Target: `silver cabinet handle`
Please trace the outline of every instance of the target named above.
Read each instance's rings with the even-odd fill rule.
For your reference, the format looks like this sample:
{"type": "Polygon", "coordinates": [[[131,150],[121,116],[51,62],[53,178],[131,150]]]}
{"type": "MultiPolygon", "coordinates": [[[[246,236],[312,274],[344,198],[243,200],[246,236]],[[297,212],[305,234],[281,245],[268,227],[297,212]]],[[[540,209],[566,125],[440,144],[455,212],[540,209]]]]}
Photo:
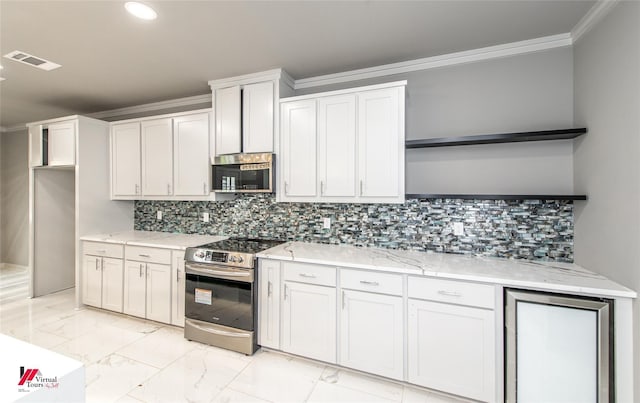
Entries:
{"type": "Polygon", "coordinates": [[[321,195],[324,195],[324,181],[320,181],[321,193],[320,191],[321,195]]]}
{"type": "Polygon", "coordinates": [[[139,194],[140,190],[139,191],[140,187],[139,184],[135,184],[135,193],[136,195],[139,194]]]}
{"type": "Polygon", "coordinates": [[[288,296],[288,289],[287,284],[284,284],[284,300],[286,300],[288,296]]]}
{"type": "Polygon", "coordinates": [[[206,195],[207,193],[207,186],[206,182],[203,182],[203,194],[206,195]]]}
{"type": "Polygon", "coordinates": [[[361,280],[360,283],[366,285],[379,286],[379,283],[374,281],[369,281],[361,280]]]}
{"type": "Polygon", "coordinates": [[[345,292],[343,289],[342,294],[342,309],[344,310],[346,305],[345,298],[345,292]]]}
{"type": "Polygon", "coordinates": [[[316,275],[314,274],[303,273],[299,273],[299,276],[306,278],[316,278],[316,275]]]}
{"type": "Polygon", "coordinates": [[[285,195],[288,195],[288,184],[285,180],[284,184],[285,188],[285,195]]]}
{"type": "Polygon", "coordinates": [[[267,291],[268,297],[271,297],[272,295],[272,282],[270,281],[268,281],[267,291]]]}
{"type": "Polygon", "coordinates": [[[458,292],[452,291],[439,290],[437,293],[441,295],[455,297],[461,297],[462,295],[462,294],[458,292]]]}
{"type": "Polygon", "coordinates": [[[360,194],[362,197],[363,193],[363,180],[360,180],[360,194]]]}
{"type": "Polygon", "coordinates": [[[139,267],[139,277],[142,277],[143,264],[140,264],[139,267]]]}
{"type": "Polygon", "coordinates": [[[95,269],[96,271],[99,270],[99,259],[96,258],[95,265],[95,269]]]}
{"type": "Polygon", "coordinates": [[[167,184],[167,195],[171,195],[171,185],[169,184],[167,184]]]}
{"type": "Polygon", "coordinates": [[[148,258],[152,257],[148,254],[139,254],[138,256],[141,257],[148,258]]]}
{"type": "Polygon", "coordinates": [[[176,282],[179,283],[180,277],[180,272],[182,271],[178,270],[176,272],[176,282]]]}

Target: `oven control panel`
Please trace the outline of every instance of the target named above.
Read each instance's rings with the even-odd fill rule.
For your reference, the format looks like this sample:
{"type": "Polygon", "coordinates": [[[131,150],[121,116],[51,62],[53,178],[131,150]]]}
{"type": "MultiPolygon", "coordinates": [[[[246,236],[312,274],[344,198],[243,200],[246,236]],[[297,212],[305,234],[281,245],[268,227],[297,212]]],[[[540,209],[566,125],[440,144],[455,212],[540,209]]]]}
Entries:
{"type": "Polygon", "coordinates": [[[209,264],[215,264],[247,268],[253,268],[253,257],[247,254],[232,252],[224,252],[198,248],[188,248],[185,252],[185,260],[191,262],[209,264]]]}

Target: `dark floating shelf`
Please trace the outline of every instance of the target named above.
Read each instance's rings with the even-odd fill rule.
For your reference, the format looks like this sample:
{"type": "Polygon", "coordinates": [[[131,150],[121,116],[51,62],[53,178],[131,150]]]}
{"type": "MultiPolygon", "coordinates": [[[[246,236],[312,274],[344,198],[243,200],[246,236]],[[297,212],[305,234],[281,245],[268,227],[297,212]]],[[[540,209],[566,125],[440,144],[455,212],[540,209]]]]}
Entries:
{"type": "Polygon", "coordinates": [[[587,200],[587,195],[513,195],[479,194],[406,194],[405,199],[454,199],[477,200],[587,200]]]}
{"type": "Polygon", "coordinates": [[[440,147],[466,145],[489,144],[519,142],[571,139],[587,133],[587,128],[572,128],[567,129],[540,131],[494,134],[466,136],[438,138],[415,140],[407,140],[404,146],[408,149],[417,148],[440,147]]]}

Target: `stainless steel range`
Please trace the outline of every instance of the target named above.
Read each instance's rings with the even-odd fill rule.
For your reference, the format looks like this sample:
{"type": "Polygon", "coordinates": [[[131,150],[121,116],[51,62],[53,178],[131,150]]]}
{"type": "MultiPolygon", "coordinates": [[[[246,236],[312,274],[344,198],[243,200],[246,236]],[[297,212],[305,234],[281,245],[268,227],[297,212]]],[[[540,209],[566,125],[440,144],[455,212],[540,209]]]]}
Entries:
{"type": "Polygon", "coordinates": [[[231,238],[225,240],[186,249],[185,258],[186,286],[185,293],[185,338],[251,355],[257,350],[257,272],[255,268],[257,264],[256,253],[283,243],[282,241],[244,238],[231,238]]]}

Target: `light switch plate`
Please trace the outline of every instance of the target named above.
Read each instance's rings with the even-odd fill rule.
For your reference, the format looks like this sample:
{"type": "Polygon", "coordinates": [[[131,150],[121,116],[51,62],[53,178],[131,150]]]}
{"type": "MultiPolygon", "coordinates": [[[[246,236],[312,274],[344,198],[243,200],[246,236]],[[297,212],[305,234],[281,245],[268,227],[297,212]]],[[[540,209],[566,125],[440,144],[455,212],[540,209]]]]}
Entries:
{"type": "Polygon", "coordinates": [[[202,215],[202,221],[205,222],[209,222],[210,220],[210,216],[208,212],[203,212],[202,215]]]}
{"type": "Polygon", "coordinates": [[[164,213],[160,210],[158,210],[157,213],[157,220],[162,220],[163,214],[164,213]]]}
{"type": "Polygon", "coordinates": [[[330,217],[324,217],[323,220],[323,229],[330,229],[331,221],[330,217]]]}
{"type": "Polygon", "coordinates": [[[454,235],[459,236],[464,235],[464,224],[461,222],[454,222],[453,225],[453,231],[454,235]]]}

